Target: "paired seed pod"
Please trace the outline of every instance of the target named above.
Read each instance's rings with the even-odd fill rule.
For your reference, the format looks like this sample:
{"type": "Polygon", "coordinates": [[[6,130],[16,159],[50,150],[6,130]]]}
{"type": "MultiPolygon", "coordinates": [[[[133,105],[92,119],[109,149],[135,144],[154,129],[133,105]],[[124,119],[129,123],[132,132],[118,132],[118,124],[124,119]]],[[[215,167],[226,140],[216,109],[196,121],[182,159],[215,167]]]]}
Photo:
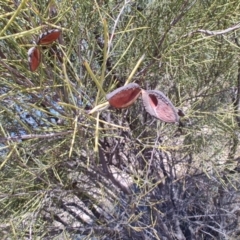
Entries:
{"type": "MultiPolygon", "coordinates": [[[[48,45],[52,43],[58,39],[61,33],[61,30],[57,29],[52,29],[40,35],[37,42],[37,45],[44,46],[48,45]]],[[[40,64],[41,60],[41,52],[38,46],[37,46],[30,48],[28,51],[28,57],[29,67],[32,72],[36,71],[36,70],[40,64]]]]}
{"type": "Polygon", "coordinates": [[[134,103],[142,92],[142,101],[146,111],[152,116],[165,122],[170,123],[174,123],[179,122],[179,117],[176,109],[173,105],[171,101],[161,92],[156,90],[145,90],[141,89],[139,85],[135,83],[131,83],[122,87],[118,88],[112,92],[107,94],[106,98],[111,106],[117,108],[124,108],[128,107],[134,103]]]}

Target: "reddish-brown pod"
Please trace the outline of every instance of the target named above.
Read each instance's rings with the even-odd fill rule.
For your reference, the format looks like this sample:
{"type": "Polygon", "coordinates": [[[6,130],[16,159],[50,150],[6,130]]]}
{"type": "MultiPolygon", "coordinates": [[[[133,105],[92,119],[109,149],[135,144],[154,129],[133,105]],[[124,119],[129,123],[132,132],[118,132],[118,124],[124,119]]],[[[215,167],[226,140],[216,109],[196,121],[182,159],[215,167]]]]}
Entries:
{"type": "Polygon", "coordinates": [[[28,50],[28,57],[29,67],[32,72],[34,72],[38,67],[41,61],[41,53],[38,47],[33,47],[28,50]]]}
{"type": "Polygon", "coordinates": [[[153,90],[142,90],[142,98],[145,109],[150,115],[163,121],[169,123],[174,123],[179,122],[179,117],[177,111],[171,102],[161,91],[153,90]]]}
{"type": "Polygon", "coordinates": [[[140,94],[141,93],[141,89],[139,85],[135,83],[131,83],[119,88],[118,88],[111,92],[106,95],[106,99],[107,99],[110,105],[116,108],[126,108],[134,103],[140,94]]]}
{"type": "Polygon", "coordinates": [[[48,45],[52,43],[58,39],[61,33],[61,30],[57,29],[53,29],[51,30],[50,30],[46,32],[41,34],[39,37],[37,44],[40,45],[48,45]]]}

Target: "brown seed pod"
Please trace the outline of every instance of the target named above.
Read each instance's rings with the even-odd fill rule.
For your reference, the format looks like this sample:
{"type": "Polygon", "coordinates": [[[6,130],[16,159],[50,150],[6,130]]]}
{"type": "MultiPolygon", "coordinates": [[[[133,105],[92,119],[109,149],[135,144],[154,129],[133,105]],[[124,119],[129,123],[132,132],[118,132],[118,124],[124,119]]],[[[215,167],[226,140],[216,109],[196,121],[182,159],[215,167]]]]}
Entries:
{"type": "Polygon", "coordinates": [[[106,99],[107,99],[110,105],[116,108],[126,108],[134,103],[140,94],[141,93],[141,89],[139,85],[135,83],[131,83],[119,88],[118,88],[111,92],[106,95],[106,99]]]}
{"type": "Polygon", "coordinates": [[[39,36],[39,39],[37,43],[39,45],[48,45],[52,43],[58,39],[61,33],[61,30],[57,29],[53,29],[51,30],[50,30],[44,33],[39,36]]]}
{"type": "Polygon", "coordinates": [[[28,57],[29,67],[32,72],[36,71],[36,70],[38,67],[41,61],[41,53],[38,47],[33,47],[28,50],[28,57]]]}
{"type": "Polygon", "coordinates": [[[150,115],[161,120],[165,122],[172,123],[180,122],[179,121],[179,117],[177,111],[171,102],[161,91],[153,90],[142,90],[142,98],[145,109],[150,115]]]}

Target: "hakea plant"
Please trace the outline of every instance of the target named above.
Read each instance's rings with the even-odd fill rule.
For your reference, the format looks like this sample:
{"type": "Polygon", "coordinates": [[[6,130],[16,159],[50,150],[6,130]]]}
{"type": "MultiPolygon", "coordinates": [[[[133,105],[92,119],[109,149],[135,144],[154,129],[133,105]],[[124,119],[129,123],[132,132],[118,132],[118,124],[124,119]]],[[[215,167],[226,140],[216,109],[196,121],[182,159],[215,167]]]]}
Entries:
{"type": "Polygon", "coordinates": [[[142,95],[142,101],[146,111],[152,116],[158,119],[168,123],[175,123],[179,122],[179,117],[178,113],[176,109],[172,103],[161,91],[153,90],[145,90],[141,89],[139,85],[135,83],[131,83],[119,88],[118,88],[111,92],[106,95],[106,98],[111,106],[117,108],[124,108],[128,107],[134,103],[141,93],[142,95]]]}

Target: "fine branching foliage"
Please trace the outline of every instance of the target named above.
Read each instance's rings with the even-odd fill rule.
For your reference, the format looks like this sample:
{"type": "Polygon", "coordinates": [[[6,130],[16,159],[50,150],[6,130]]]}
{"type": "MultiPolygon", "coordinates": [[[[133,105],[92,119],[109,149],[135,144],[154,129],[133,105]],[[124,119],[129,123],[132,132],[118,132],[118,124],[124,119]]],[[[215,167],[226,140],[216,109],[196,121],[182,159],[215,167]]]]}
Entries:
{"type": "Polygon", "coordinates": [[[0,239],[125,239],[193,240],[198,239],[240,239],[240,194],[240,149],[239,145],[240,123],[239,111],[240,107],[240,5],[238,1],[166,0],[24,0],[20,1],[6,0],[0,2],[0,201],[0,239]],[[152,107],[145,111],[139,89],[162,91],[172,103],[180,119],[179,123],[166,123],[154,118],[152,107]],[[119,109],[109,105],[105,95],[130,83],[135,83],[140,87],[132,98],[136,102],[126,108],[119,109]],[[44,44],[39,44],[39,36],[50,31],[61,33],[57,40],[45,39],[44,44]]]}

